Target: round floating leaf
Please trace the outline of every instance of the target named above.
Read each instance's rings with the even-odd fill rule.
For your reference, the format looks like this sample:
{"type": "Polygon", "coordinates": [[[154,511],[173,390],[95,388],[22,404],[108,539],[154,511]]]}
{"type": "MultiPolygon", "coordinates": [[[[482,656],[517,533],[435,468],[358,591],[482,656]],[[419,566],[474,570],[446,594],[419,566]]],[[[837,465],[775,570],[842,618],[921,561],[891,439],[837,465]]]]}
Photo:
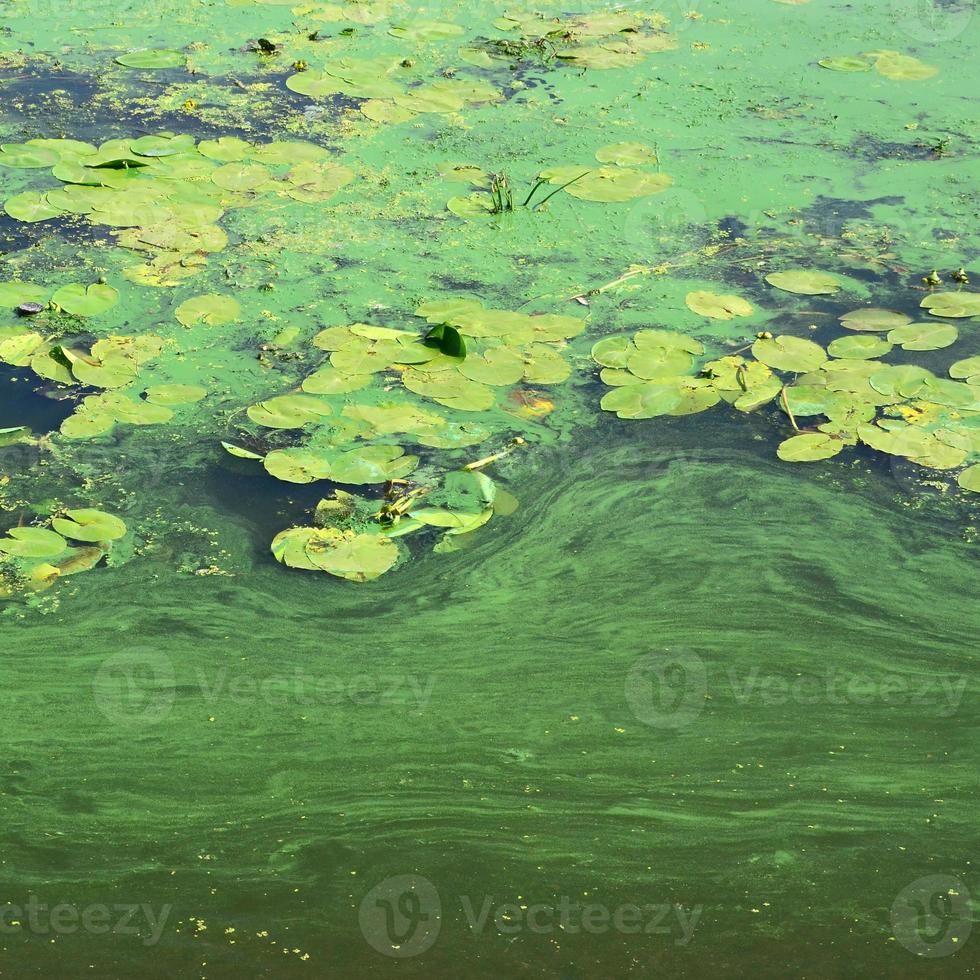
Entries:
{"type": "Polygon", "coordinates": [[[35,303],[42,304],[47,302],[50,290],[44,287],[30,283],[15,281],[0,283],[0,307],[12,308],[29,303],[35,303]]]}
{"type": "Polygon", "coordinates": [[[852,311],[839,318],[842,325],[849,330],[881,333],[900,327],[912,322],[912,318],[896,311],[871,307],[852,311]]]}
{"type": "Polygon", "coordinates": [[[683,397],[679,386],[675,384],[657,383],[652,382],[619,387],[609,392],[602,398],[600,405],[603,410],[615,412],[619,418],[630,419],[644,419],[668,414],[680,405],[683,397]]]}
{"type": "Polygon", "coordinates": [[[830,274],[818,271],[808,270],[787,270],[789,271],[771,273],[765,277],[766,281],[774,287],[797,294],[812,295],[832,294],[840,290],[840,284],[837,278],[830,274]]]}
{"type": "Polygon", "coordinates": [[[178,51],[162,49],[151,50],[147,49],[128,53],[120,56],[115,59],[117,63],[126,67],[142,69],[168,69],[182,67],[185,63],[185,57],[178,51]]]}
{"type": "Polygon", "coordinates": [[[194,403],[204,398],[207,393],[203,387],[183,384],[162,384],[149,387],[145,392],[146,400],[156,405],[181,405],[194,403]]]}
{"type": "Polygon", "coordinates": [[[644,380],[651,380],[656,378],[675,377],[689,372],[693,365],[692,355],[675,347],[650,347],[638,349],[630,355],[627,366],[631,373],[644,380]]]}
{"type": "Polygon", "coordinates": [[[532,344],[525,349],[524,356],[524,378],[529,384],[543,385],[558,384],[566,380],[571,375],[571,367],[555,349],[544,344],[532,344]]]}
{"type": "Polygon", "coordinates": [[[69,284],[58,289],[52,297],[52,302],[68,313],[79,316],[95,316],[106,312],[115,305],[119,297],[118,291],[111,286],[101,283],[95,283],[87,286],[80,284],[69,284]]]}
{"type": "Polygon", "coordinates": [[[871,70],[872,63],[862,58],[854,56],[840,56],[822,59],[818,63],[820,66],[831,70],[843,72],[859,72],[871,70]]]}
{"type": "Polygon", "coordinates": [[[230,191],[242,192],[253,191],[266,185],[272,180],[272,174],[265,165],[258,163],[248,163],[232,162],[219,167],[211,173],[211,180],[217,186],[230,191]]]}
{"type": "Polygon", "coordinates": [[[278,533],[274,538],[271,544],[271,550],[276,560],[290,567],[313,571],[319,570],[306,554],[306,546],[314,537],[321,533],[320,529],[308,527],[294,527],[278,533]]]}
{"type": "Polygon", "coordinates": [[[92,438],[107,432],[114,427],[115,421],[112,415],[106,412],[84,411],[77,411],[63,421],[59,430],[62,435],[70,439],[83,439],[92,438]]]}
{"type": "Polygon", "coordinates": [[[596,160],[602,163],[611,163],[619,165],[656,164],[657,160],[655,153],[649,146],[638,142],[621,142],[607,145],[599,149],[595,154],[596,160]]]}
{"type": "Polygon", "coordinates": [[[0,166],[21,169],[50,168],[60,160],[60,154],[49,148],[27,144],[3,144],[0,148],[0,166]]]}
{"type": "Polygon", "coordinates": [[[331,394],[343,394],[363,389],[372,381],[372,374],[345,374],[332,367],[323,367],[302,381],[302,387],[305,392],[316,395],[331,394]]]}
{"type": "Polygon", "coordinates": [[[293,483],[304,484],[327,478],[329,471],[329,465],[326,459],[321,453],[308,449],[299,447],[272,451],[264,457],[264,468],[277,479],[293,483]]]}
{"type": "Polygon", "coordinates": [[[953,318],[980,316],[980,293],[960,292],[941,292],[931,294],[923,299],[920,304],[921,308],[928,309],[931,315],[953,318]]]}
{"type": "Polygon", "coordinates": [[[356,582],[366,582],[377,578],[390,569],[398,560],[399,554],[397,543],[388,536],[380,534],[359,533],[352,530],[342,531],[331,528],[319,530],[307,540],[305,551],[308,559],[315,567],[332,575],[356,582]]]}
{"type": "Polygon", "coordinates": [[[175,311],[176,319],[186,327],[191,327],[198,322],[211,326],[216,326],[231,322],[237,319],[240,313],[240,306],[234,298],[217,294],[206,294],[190,298],[179,305],[175,311]]]}
{"type": "Polygon", "coordinates": [[[85,542],[103,542],[121,539],[126,533],[127,529],[125,523],[117,517],[99,510],[90,508],[66,510],[66,517],[53,519],[52,524],[56,531],[68,538],[85,542]]]}
{"type": "Polygon", "coordinates": [[[655,349],[662,349],[668,351],[682,351],[692,355],[699,356],[704,353],[704,347],[700,342],[683,334],[670,331],[651,329],[638,330],[634,335],[633,342],[636,348],[641,351],[649,351],[655,349]]]}
{"type": "Polygon", "coordinates": [[[383,445],[376,445],[361,448],[343,453],[331,458],[329,466],[329,479],[341,483],[358,485],[380,483],[405,477],[415,469],[418,463],[418,457],[405,455],[401,446],[383,445]]]}
{"type": "Polygon", "coordinates": [[[417,118],[417,113],[408,108],[396,105],[392,101],[372,99],[361,103],[360,110],[362,114],[373,121],[386,124],[395,124],[417,118]]]}
{"type": "Polygon", "coordinates": [[[768,339],[757,339],[751,349],[756,358],[772,368],[785,371],[806,372],[816,370],[827,358],[825,351],[814,342],[801,338],[786,335],[768,339]]]}
{"type": "Polygon", "coordinates": [[[661,173],[654,174],[618,167],[602,167],[595,169],[571,165],[543,170],[540,176],[552,184],[563,185],[565,193],[582,200],[611,203],[625,202],[664,191],[674,183],[671,176],[661,173]]]}
{"type": "Polygon", "coordinates": [[[752,314],[753,308],[751,304],[737,296],[729,294],[717,294],[706,291],[695,291],[687,294],[685,302],[689,309],[696,313],[713,319],[728,320],[738,316],[748,316],[752,314]]]}
{"type": "Polygon", "coordinates": [[[885,396],[897,398],[911,398],[916,396],[922,389],[925,383],[934,376],[926,369],[913,365],[895,365],[878,368],[868,379],[871,387],[885,396]]]}
{"type": "Polygon", "coordinates": [[[624,335],[605,338],[594,344],[591,350],[591,357],[600,365],[611,368],[625,368],[630,357],[636,350],[630,337],[624,335]]]}
{"type": "Polygon", "coordinates": [[[12,335],[0,342],[0,361],[17,366],[27,366],[38,349],[44,342],[44,338],[37,332],[26,332],[12,335]]]}
{"type": "Polygon", "coordinates": [[[188,135],[170,136],[163,136],[147,135],[133,141],[129,144],[129,149],[137,155],[152,158],[159,158],[194,150],[195,141],[193,137],[188,135]]]}
{"type": "Polygon", "coordinates": [[[883,76],[893,80],[914,81],[927,79],[937,74],[939,69],[924,63],[917,58],[894,51],[869,52],[868,57],[875,57],[875,69],[883,76]]]}
{"type": "Polygon", "coordinates": [[[7,199],[4,204],[4,209],[8,215],[16,220],[27,222],[37,222],[61,216],[63,212],[48,202],[46,195],[42,192],[26,191],[7,199]]]}
{"type": "Polygon", "coordinates": [[[285,395],[272,398],[249,407],[246,414],[253,422],[266,427],[282,429],[300,428],[317,419],[332,414],[332,408],[328,403],[310,395],[285,395]]]}
{"type": "Polygon", "coordinates": [[[833,341],[828,345],[827,353],[834,357],[839,358],[870,359],[880,357],[891,351],[893,345],[889,340],[876,336],[844,336],[833,341]]]}
{"type": "Polygon", "coordinates": [[[253,149],[251,144],[237,137],[230,137],[226,136],[211,140],[202,140],[197,146],[197,150],[200,154],[209,159],[224,162],[236,162],[244,159],[249,156],[253,149]]]}
{"type": "Polygon", "coordinates": [[[828,459],[840,453],[844,445],[843,441],[830,435],[822,433],[807,433],[788,438],[777,447],[777,454],[780,459],[791,462],[807,462],[828,459]]]}
{"type": "Polygon", "coordinates": [[[957,379],[969,379],[969,383],[975,383],[973,379],[980,377],[980,355],[971,357],[955,362],[949,369],[950,377],[957,379]]]}
{"type": "Polygon", "coordinates": [[[958,332],[955,326],[949,324],[933,323],[911,323],[891,330],[888,335],[888,339],[891,343],[900,345],[904,350],[917,351],[926,351],[942,349],[951,345],[955,342],[958,336],[958,332]]]}
{"type": "Polygon", "coordinates": [[[492,348],[482,355],[472,354],[460,365],[459,371],[462,376],[473,381],[494,386],[508,386],[516,383],[524,377],[525,365],[524,359],[519,352],[506,347],[492,348]]]}
{"type": "Polygon", "coordinates": [[[962,488],[976,493],[980,493],[980,464],[974,464],[963,471],[958,475],[957,480],[958,485],[962,488]]]}
{"type": "Polygon", "coordinates": [[[67,543],[63,537],[54,531],[37,527],[14,527],[7,532],[9,537],[0,539],[0,551],[11,556],[23,558],[50,558],[61,554],[67,547],[67,543]]]}
{"type": "Polygon", "coordinates": [[[493,204],[490,194],[478,192],[465,196],[455,196],[448,201],[446,206],[449,211],[459,217],[466,218],[482,217],[494,212],[493,204]]]}
{"type": "Polygon", "coordinates": [[[432,399],[440,404],[463,411],[485,411],[493,406],[496,398],[491,387],[470,380],[453,371],[440,371],[434,372],[409,369],[402,373],[402,382],[408,390],[432,399]]]}

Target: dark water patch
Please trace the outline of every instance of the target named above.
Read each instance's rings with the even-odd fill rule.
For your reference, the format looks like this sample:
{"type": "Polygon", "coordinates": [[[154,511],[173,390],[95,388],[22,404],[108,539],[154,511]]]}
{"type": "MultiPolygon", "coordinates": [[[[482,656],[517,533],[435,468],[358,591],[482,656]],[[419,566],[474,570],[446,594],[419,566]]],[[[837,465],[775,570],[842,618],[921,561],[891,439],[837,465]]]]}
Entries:
{"type": "MultiPolygon", "coordinates": [[[[63,400],[46,396],[45,392],[57,394],[56,386],[38,385],[38,379],[28,367],[20,368],[0,363],[0,418],[4,427],[17,426],[27,426],[37,435],[57,430],[63,421],[75,410],[75,399],[63,400]]],[[[0,449],[0,454],[8,450],[0,449]]]]}

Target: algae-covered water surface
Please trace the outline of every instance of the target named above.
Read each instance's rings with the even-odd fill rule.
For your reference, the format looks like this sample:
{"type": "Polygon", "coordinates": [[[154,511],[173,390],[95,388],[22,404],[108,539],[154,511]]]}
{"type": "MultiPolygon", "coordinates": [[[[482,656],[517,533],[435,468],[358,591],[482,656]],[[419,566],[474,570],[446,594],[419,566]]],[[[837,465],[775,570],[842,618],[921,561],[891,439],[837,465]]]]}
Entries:
{"type": "Polygon", "coordinates": [[[57,977],[962,977],[976,971],[978,750],[976,551],[980,527],[980,361],[977,164],[978,14],[969,0],[786,0],[523,3],[249,0],[0,0],[0,628],[4,639],[0,977],[57,977]]]}

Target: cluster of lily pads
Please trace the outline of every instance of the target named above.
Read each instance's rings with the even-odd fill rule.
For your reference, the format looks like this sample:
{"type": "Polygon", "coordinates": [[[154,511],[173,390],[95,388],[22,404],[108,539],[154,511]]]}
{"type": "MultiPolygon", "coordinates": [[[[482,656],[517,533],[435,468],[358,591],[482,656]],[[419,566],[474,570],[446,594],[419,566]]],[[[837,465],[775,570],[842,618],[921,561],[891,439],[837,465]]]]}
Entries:
{"type": "Polygon", "coordinates": [[[226,211],[251,205],[258,197],[274,195],[305,203],[324,203],[355,177],[351,168],[334,162],[326,149],[304,141],[253,144],[233,136],[198,142],[189,135],[160,134],[131,139],[112,139],[97,146],[72,139],[38,139],[0,146],[0,166],[19,169],[47,169],[62,184],[56,188],[23,191],[5,200],[4,209],[9,216],[23,222],[36,222],[76,215],[113,230],[121,245],[148,256],[148,262],[125,269],[123,274],[136,283],[170,287],[203,269],[209,253],[220,252],[227,244],[227,233],[216,223],[226,211]]]}
{"type": "Polygon", "coordinates": [[[499,101],[503,97],[500,90],[484,81],[441,78],[429,83],[413,84],[415,79],[408,59],[388,58],[366,59],[342,58],[318,70],[305,69],[287,78],[286,84],[291,90],[314,99],[321,99],[340,95],[364,100],[359,107],[364,116],[376,122],[395,123],[411,120],[424,113],[455,113],[466,105],[499,101]]]}
{"type": "Polygon", "coordinates": [[[875,50],[859,56],[840,56],[821,59],[819,65],[827,69],[842,72],[867,72],[873,69],[885,78],[902,81],[915,81],[929,79],[938,73],[938,69],[923,62],[915,57],[892,50],[875,50]]]}
{"type": "Polygon", "coordinates": [[[26,589],[37,592],[47,589],[60,578],[93,569],[110,552],[114,544],[127,534],[126,524],[114,515],[92,508],[73,508],[43,524],[11,527],[0,540],[0,596],[6,597],[26,589]]]}
{"type": "Polygon", "coordinates": [[[570,16],[551,16],[535,11],[508,12],[494,22],[494,27],[519,39],[516,43],[510,39],[502,43],[491,39],[477,49],[485,55],[487,61],[475,60],[481,67],[491,67],[493,58],[510,60],[535,50],[543,61],[579,68],[602,69],[624,68],[639,65],[649,54],[675,49],[677,45],[676,37],[662,30],[664,19],[658,15],[647,15],[621,10],[610,10],[570,16]]]}
{"type": "MultiPolygon", "coordinates": [[[[649,54],[676,48],[676,40],[661,29],[663,18],[618,11],[559,18],[533,12],[510,12],[497,19],[493,26],[507,35],[505,39],[482,38],[457,52],[462,62],[480,69],[492,69],[535,54],[544,62],[596,69],[632,67],[649,54]]],[[[408,122],[428,113],[456,113],[468,105],[501,101],[503,92],[486,81],[456,78],[454,69],[442,73],[446,76],[431,82],[420,81],[413,59],[404,57],[364,59],[343,57],[314,68],[303,62],[293,66],[296,70],[285,82],[290,90],[317,100],[340,96],[361,100],[358,111],[376,123],[408,122]]],[[[464,33],[461,27],[450,22],[419,20],[406,24],[393,24],[388,31],[391,36],[418,44],[450,40],[464,33]]],[[[376,23],[389,14],[388,5],[368,4],[360,11],[363,23],[376,23]]],[[[352,8],[331,10],[328,6],[326,20],[343,20],[352,8]]]]}
{"type": "Polygon", "coordinates": [[[289,528],[276,535],[270,547],[276,559],[290,567],[327,573],[357,582],[373,580],[395,566],[405,556],[396,539],[424,528],[439,528],[444,534],[433,550],[440,552],[456,550],[459,536],[471,533],[488,522],[496,512],[498,491],[493,480],[477,469],[464,469],[447,473],[438,489],[422,486],[390,499],[379,508],[377,503],[340,490],[320,502],[315,511],[313,526],[289,528]]]}
{"type": "MultiPolygon", "coordinates": [[[[428,323],[424,331],[363,324],[327,327],[313,338],[313,345],[329,355],[301,384],[301,390],[270,398],[248,407],[246,415],[256,428],[252,448],[225,441],[224,449],[236,457],[261,461],[266,471],[279,480],[304,484],[322,480],[344,485],[399,484],[419,467],[419,455],[406,453],[403,442],[437,449],[456,449],[484,442],[493,432],[492,426],[466,418],[478,412],[485,419],[503,397],[528,385],[557,385],[568,378],[572,369],[561,353],[561,347],[585,328],[584,320],[578,316],[524,313],[488,308],[475,300],[449,299],[424,303],[415,313],[428,323]],[[258,451],[267,440],[262,431],[302,430],[303,444],[258,451]],[[449,417],[425,402],[451,410],[449,417]]],[[[421,517],[414,506],[405,512],[412,519],[385,533],[397,536],[425,526],[445,527],[451,538],[475,529],[490,519],[491,485],[485,475],[469,472],[465,476],[448,474],[437,494],[431,491],[421,517]],[[466,494],[467,503],[459,507],[445,503],[438,516],[432,512],[433,500],[461,493],[475,483],[484,489],[489,501],[474,511],[466,494]],[[446,510],[459,510],[467,519],[447,523],[446,510]]],[[[388,546],[371,543],[370,555],[388,546]]],[[[325,535],[311,537],[319,550],[325,535]]],[[[281,539],[295,544],[300,532],[281,539]]]]}
{"type": "MultiPolygon", "coordinates": [[[[542,170],[520,206],[536,209],[561,190],[577,199],[594,202],[621,203],[665,191],[674,182],[670,176],[662,172],[636,169],[637,165],[656,165],[658,161],[654,150],[645,144],[637,142],[620,142],[601,147],[595,154],[595,159],[605,166],[585,165],[563,165],[542,170]],[[543,185],[551,185],[557,188],[532,204],[536,194],[543,185]]],[[[469,195],[452,197],[447,203],[447,210],[460,217],[471,218],[515,210],[515,203],[505,177],[488,173],[475,166],[457,165],[448,170],[451,177],[467,181],[477,190],[469,195]]]]}
{"type": "MultiPolygon", "coordinates": [[[[117,389],[132,385],[138,378],[142,367],[161,353],[165,342],[158,336],[150,333],[134,336],[112,336],[96,341],[87,351],[62,339],[50,340],[36,330],[22,331],[16,328],[5,328],[0,331],[0,361],[17,367],[28,367],[42,379],[63,385],[106,389],[103,393],[88,395],[80,401],[75,411],[61,424],[60,433],[69,439],[87,439],[107,433],[118,422],[136,425],[160,424],[173,418],[172,406],[191,404],[201,400],[207,393],[201,386],[184,384],[159,384],[148,386],[137,401],[117,389]]],[[[9,283],[0,285],[0,295],[10,296],[13,291],[22,295],[36,289],[32,284],[9,283]]],[[[58,290],[51,302],[57,302],[62,290],[58,290]]]]}
{"type": "MultiPolygon", "coordinates": [[[[910,316],[890,310],[864,306],[840,316],[839,323],[848,332],[824,347],[807,338],[761,332],[747,349],[703,362],[704,346],[695,338],[660,330],[640,330],[634,334],[604,338],[592,347],[592,358],[601,366],[600,379],[612,388],[601,400],[601,408],[627,420],[698,413],[723,402],[747,413],[776,402],[794,432],[777,447],[778,458],[792,463],[825,460],[859,443],[880,452],[908,459],[928,469],[958,471],[957,482],[964,490],[980,491],[980,355],[959,359],[948,368],[948,378],[920,366],[880,361],[896,346],[906,351],[935,351],[951,346],[959,338],[955,325],[938,322],[915,323],[910,316]]],[[[693,311],[715,320],[751,315],[753,306],[738,296],[699,291],[688,294],[687,305],[693,311]]],[[[920,305],[938,317],[980,316],[980,294],[962,291],[927,295],[920,305]]],[[[832,276],[803,270],[768,275],[769,284],[805,295],[832,292],[838,287],[832,276]]]]}

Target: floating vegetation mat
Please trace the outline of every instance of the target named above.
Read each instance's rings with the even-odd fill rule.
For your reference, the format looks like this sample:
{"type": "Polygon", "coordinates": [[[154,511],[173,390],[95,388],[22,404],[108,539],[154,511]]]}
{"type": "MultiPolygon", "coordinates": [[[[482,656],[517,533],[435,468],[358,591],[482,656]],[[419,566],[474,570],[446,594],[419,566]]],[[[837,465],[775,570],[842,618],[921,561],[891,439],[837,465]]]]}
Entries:
{"type": "MultiPolygon", "coordinates": [[[[283,523],[259,544],[290,570],[367,583],[428,550],[446,554],[491,531],[519,505],[521,466],[560,465],[560,446],[577,428],[626,426],[639,445],[656,444],[664,419],[727,412],[733,445],[766,438],[778,460],[819,468],[907,460],[948,505],[969,511],[980,488],[980,294],[970,280],[969,185],[962,169],[973,137],[915,111],[915,87],[944,85],[942,60],[891,49],[824,55],[791,67],[804,80],[775,92],[770,78],[790,74],[785,52],[758,66],[726,44],[729,21],[697,12],[487,8],[481,20],[389,2],[302,4],[224,0],[167,24],[157,17],[140,33],[113,20],[56,47],[19,3],[0,43],[8,105],[0,133],[3,251],[0,261],[0,360],[11,369],[3,442],[1,585],[5,598],[32,597],[75,573],[164,551],[167,537],[203,537],[184,489],[221,472],[226,498],[271,485],[279,502],[254,528],[283,523]],[[17,416],[40,397],[65,408],[59,428],[40,432],[17,416]],[[22,78],[52,75],[71,79],[31,107],[18,93],[22,78]],[[855,146],[910,162],[875,181],[855,146]],[[739,93],[725,78],[744,70],[739,93]]],[[[804,4],[765,3],[767,18],[800,20],[829,51],[835,39],[804,4]]],[[[228,571],[201,558],[200,574],[228,571]]]]}

